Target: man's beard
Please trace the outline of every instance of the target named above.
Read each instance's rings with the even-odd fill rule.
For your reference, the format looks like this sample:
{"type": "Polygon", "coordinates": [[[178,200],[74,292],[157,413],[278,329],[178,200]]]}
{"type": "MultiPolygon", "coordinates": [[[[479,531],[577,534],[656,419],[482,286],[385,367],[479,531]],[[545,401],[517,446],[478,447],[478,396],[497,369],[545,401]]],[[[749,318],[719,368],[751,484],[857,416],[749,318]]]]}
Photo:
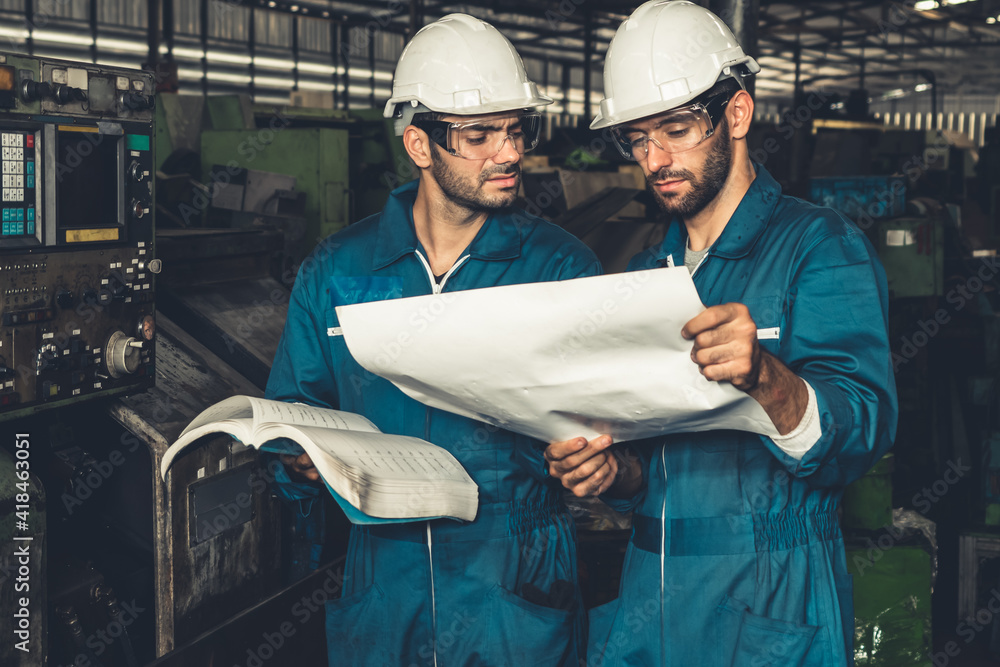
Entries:
{"type": "Polygon", "coordinates": [[[521,166],[519,162],[507,165],[495,165],[481,172],[475,182],[470,182],[449,167],[435,146],[431,164],[431,172],[437,183],[449,200],[471,211],[487,213],[510,208],[516,199],[520,180],[521,166]],[[483,191],[483,187],[488,179],[499,174],[515,175],[517,179],[515,187],[495,195],[488,195],[483,191]]]}
{"type": "Polygon", "coordinates": [[[700,212],[714,200],[723,187],[730,173],[732,162],[732,153],[729,142],[730,137],[727,120],[723,117],[718,126],[714,143],[704,163],[702,178],[697,180],[693,173],[687,170],[670,170],[667,166],[647,177],[647,186],[664,212],[683,218],[693,216],[700,212]],[[655,188],[655,182],[683,179],[689,183],[690,191],[684,195],[673,192],[664,193],[655,188]]]}

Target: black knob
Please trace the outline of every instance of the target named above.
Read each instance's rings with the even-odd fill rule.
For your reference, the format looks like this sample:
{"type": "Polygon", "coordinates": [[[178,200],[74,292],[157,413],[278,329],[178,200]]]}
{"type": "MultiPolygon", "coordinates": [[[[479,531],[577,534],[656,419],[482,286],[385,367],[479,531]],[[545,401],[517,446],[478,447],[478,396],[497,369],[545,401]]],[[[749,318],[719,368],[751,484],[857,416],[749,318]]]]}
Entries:
{"type": "Polygon", "coordinates": [[[65,85],[56,85],[54,92],[53,97],[57,104],[63,105],[71,101],[86,101],[87,97],[86,92],[81,89],[72,87],[65,85]]]}
{"type": "Polygon", "coordinates": [[[114,299],[121,300],[127,295],[129,289],[126,283],[114,276],[109,278],[108,289],[114,299]]]}
{"type": "Polygon", "coordinates": [[[72,307],[74,297],[73,293],[65,289],[58,289],[56,293],[56,304],[63,309],[68,309],[72,307]]]}
{"type": "Polygon", "coordinates": [[[52,87],[47,83],[42,83],[29,80],[22,81],[21,92],[21,98],[24,103],[29,103],[52,95],[52,87]]]}
{"type": "Polygon", "coordinates": [[[84,303],[90,306],[97,305],[99,301],[99,296],[97,290],[88,287],[83,290],[82,294],[82,298],[84,303]]]}
{"type": "Polygon", "coordinates": [[[128,172],[130,177],[137,183],[141,183],[145,176],[144,172],[138,162],[132,162],[128,172]]]}
{"type": "Polygon", "coordinates": [[[121,93],[119,97],[120,104],[124,109],[136,112],[154,108],[154,98],[151,96],[148,97],[138,93],[127,91],[121,93]]]}

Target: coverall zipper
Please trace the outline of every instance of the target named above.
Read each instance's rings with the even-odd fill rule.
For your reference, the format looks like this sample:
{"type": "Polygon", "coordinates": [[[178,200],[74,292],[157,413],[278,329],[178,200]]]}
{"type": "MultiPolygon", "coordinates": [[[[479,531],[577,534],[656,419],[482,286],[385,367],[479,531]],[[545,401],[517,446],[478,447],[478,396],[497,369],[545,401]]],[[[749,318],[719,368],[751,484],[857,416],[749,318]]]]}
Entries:
{"type": "MultiPolygon", "coordinates": [[[[431,606],[432,620],[432,631],[433,665],[437,667],[436,597],[434,583],[433,555],[432,532],[430,521],[427,521],[426,528],[428,558],[430,573],[431,606]]],[[[470,255],[465,255],[458,259],[442,278],[441,283],[437,282],[427,259],[419,250],[413,251],[426,270],[433,294],[441,294],[449,278],[465,261],[469,259],[470,255]]],[[[431,409],[427,407],[425,423],[425,439],[430,440],[430,419],[431,409]]]]}
{"type": "MultiPolygon", "coordinates": [[[[661,507],[661,534],[660,557],[660,595],[661,617],[660,631],[661,665],[665,666],[669,664],[666,653],[667,647],[665,632],[667,625],[667,596],[665,576],[665,562],[668,539],[667,534],[666,509],[667,503],[667,470],[665,448],[661,447],[661,464],[664,481],[664,492],[661,507]]],[[[708,257],[709,252],[701,257],[691,274],[692,279],[697,271],[708,257]]],[[[676,266],[671,253],[667,257],[667,265],[671,268],[676,266]]]]}

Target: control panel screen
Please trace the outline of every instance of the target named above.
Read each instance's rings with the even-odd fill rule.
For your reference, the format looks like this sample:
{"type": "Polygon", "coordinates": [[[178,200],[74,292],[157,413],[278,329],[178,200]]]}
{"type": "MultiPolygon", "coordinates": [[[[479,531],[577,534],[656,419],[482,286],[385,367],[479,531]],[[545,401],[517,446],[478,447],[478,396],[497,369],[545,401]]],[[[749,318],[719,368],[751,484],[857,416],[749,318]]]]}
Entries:
{"type": "Polygon", "coordinates": [[[36,221],[36,188],[37,166],[35,155],[35,133],[30,131],[9,131],[0,127],[0,142],[2,153],[2,199],[0,203],[2,207],[2,238],[34,236],[36,221]]]}
{"type": "Polygon", "coordinates": [[[58,131],[57,170],[56,168],[58,227],[73,229],[116,226],[120,224],[120,196],[118,191],[122,173],[120,151],[121,137],[87,132],[71,131],[58,131]]]}

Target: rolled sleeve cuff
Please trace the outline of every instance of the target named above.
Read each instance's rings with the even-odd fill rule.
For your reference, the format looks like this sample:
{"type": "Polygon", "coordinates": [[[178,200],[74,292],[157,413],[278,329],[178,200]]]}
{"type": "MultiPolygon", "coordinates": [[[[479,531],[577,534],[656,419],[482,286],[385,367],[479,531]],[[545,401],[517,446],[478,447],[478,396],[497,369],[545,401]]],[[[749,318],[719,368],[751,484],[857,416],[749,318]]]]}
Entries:
{"type": "Polygon", "coordinates": [[[806,453],[820,440],[822,433],[816,394],[811,385],[803,380],[807,388],[808,400],[806,410],[800,422],[794,430],[783,436],[772,436],[773,442],[783,451],[795,460],[801,460],[806,453]]]}

